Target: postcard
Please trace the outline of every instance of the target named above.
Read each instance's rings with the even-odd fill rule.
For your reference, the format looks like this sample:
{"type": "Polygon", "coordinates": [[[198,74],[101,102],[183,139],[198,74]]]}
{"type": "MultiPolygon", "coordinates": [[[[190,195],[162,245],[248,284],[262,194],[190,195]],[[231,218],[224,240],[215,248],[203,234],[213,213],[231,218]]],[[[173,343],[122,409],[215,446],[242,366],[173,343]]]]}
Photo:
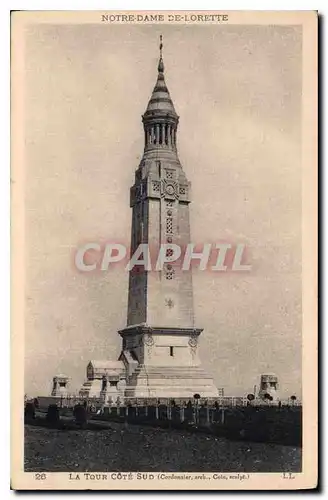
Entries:
{"type": "Polygon", "coordinates": [[[11,194],[12,254],[12,432],[11,487],[18,490],[291,490],[316,488],[318,480],[317,407],[317,181],[318,170],[317,87],[317,12],[191,11],[13,11],[11,21],[12,140],[11,194]]]}

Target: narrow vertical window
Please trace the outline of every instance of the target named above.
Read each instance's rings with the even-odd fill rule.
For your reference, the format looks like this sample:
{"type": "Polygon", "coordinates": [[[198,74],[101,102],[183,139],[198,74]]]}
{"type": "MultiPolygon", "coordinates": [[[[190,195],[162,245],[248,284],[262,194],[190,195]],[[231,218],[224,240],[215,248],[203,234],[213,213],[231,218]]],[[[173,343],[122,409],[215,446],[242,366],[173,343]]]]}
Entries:
{"type": "Polygon", "coordinates": [[[174,350],[173,346],[170,346],[170,356],[173,357],[174,355],[174,350]]]}

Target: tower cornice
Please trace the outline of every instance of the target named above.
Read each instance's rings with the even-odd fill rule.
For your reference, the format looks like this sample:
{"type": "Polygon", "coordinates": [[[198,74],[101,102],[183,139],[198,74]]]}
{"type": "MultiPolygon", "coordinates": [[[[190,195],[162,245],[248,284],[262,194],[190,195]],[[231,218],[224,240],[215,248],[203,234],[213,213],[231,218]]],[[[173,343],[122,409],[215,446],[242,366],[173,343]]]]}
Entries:
{"type": "Polygon", "coordinates": [[[198,337],[202,333],[203,329],[201,328],[195,328],[193,327],[187,328],[172,327],[164,326],[166,327],[154,326],[151,327],[145,324],[141,324],[139,325],[133,325],[123,329],[118,332],[122,337],[140,335],[170,335],[187,336],[198,337]]]}

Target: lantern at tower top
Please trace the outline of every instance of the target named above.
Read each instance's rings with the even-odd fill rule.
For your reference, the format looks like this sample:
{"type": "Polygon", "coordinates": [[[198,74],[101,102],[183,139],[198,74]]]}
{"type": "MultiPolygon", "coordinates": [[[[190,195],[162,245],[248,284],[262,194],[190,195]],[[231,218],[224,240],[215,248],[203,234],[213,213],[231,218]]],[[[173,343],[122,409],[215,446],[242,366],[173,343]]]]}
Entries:
{"type": "Polygon", "coordinates": [[[160,50],[158,66],[158,73],[157,80],[145,112],[142,118],[145,132],[145,151],[156,149],[163,149],[176,150],[176,134],[179,118],[177,114],[165,81],[164,73],[163,50],[163,43],[161,34],[159,48],[160,50]]]}

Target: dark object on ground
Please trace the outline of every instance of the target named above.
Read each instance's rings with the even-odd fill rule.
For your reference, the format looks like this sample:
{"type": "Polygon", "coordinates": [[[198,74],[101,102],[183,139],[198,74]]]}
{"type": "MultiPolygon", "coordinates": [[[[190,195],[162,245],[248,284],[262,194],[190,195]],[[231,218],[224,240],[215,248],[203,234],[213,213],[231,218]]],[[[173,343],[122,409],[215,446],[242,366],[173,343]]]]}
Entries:
{"type": "Polygon", "coordinates": [[[58,425],[60,421],[60,418],[59,409],[56,404],[50,404],[47,411],[46,420],[49,424],[54,425],[58,425]]]}
{"type": "Polygon", "coordinates": [[[35,406],[33,402],[27,402],[25,406],[24,413],[25,420],[30,419],[35,419],[35,406]]]}
{"type": "Polygon", "coordinates": [[[73,410],[73,414],[76,424],[82,427],[86,427],[87,423],[87,410],[85,406],[80,406],[82,405],[79,404],[75,405],[73,410]]]}

